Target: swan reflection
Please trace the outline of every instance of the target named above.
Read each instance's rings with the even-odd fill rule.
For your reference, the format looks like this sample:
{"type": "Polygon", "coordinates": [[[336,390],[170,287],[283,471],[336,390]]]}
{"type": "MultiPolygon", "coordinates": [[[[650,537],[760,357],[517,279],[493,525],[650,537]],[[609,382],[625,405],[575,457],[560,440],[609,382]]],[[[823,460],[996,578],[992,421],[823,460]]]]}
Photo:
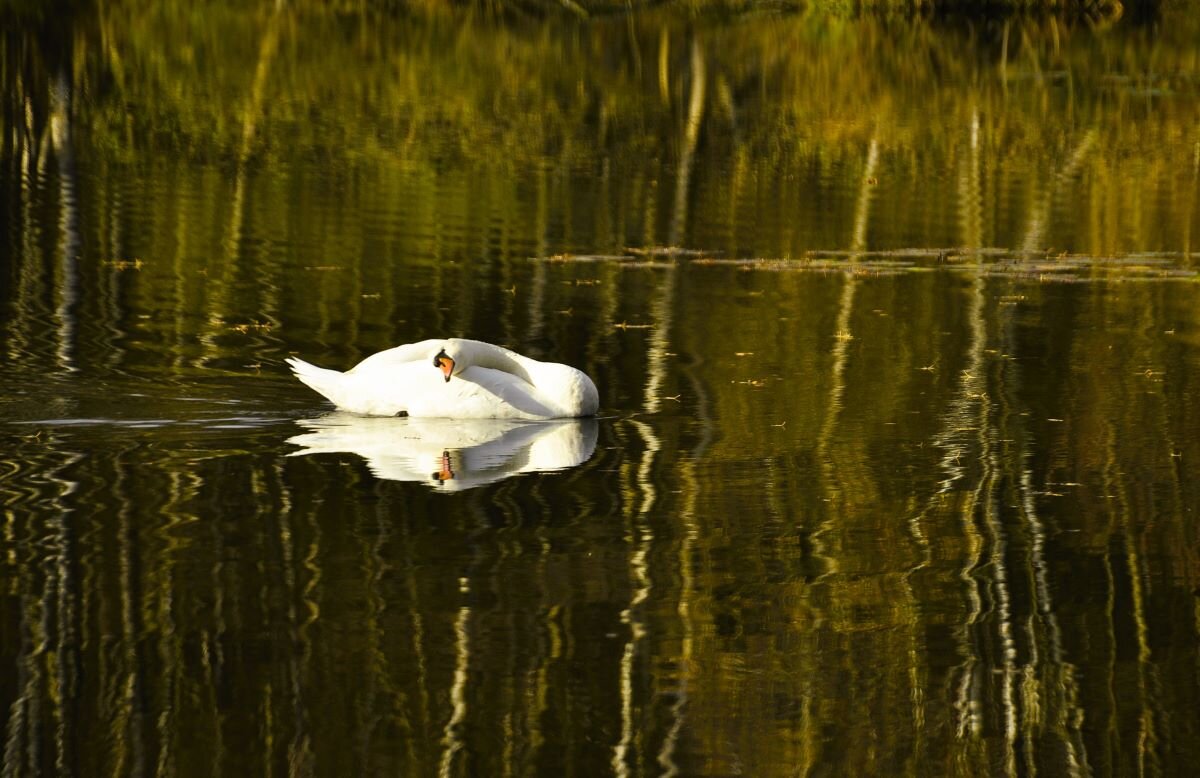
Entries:
{"type": "Polygon", "coordinates": [[[474,420],[369,417],[337,412],[317,418],[297,421],[309,431],[291,438],[286,442],[303,447],[289,456],[328,453],[354,453],[365,459],[372,474],[387,480],[420,481],[442,491],[460,491],[499,481],[521,473],[562,470],[582,464],[593,455],[597,439],[597,422],[592,418],[536,422],[492,419],[474,420]]]}

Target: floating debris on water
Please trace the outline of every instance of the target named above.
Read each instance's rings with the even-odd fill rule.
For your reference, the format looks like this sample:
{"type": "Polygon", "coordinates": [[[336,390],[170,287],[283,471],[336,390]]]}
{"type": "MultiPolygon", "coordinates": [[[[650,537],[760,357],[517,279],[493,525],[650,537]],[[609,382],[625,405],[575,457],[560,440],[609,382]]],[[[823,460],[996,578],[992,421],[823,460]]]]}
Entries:
{"type": "MultiPolygon", "coordinates": [[[[1007,276],[1027,278],[1043,282],[1073,282],[1093,280],[1200,280],[1200,252],[1141,252],[1124,255],[1084,255],[1049,249],[1038,251],[997,248],[916,248],[881,250],[809,250],[800,257],[722,257],[708,251],[658,247],[643,249],[626,249],[627,253],[618,255],[586,254],[575,255],[563,254],[532,258],[537,261],[618,264],[626,268],[659,268],[689,265],[709,267],[730,266],[740,270],[786,272],[845,272],[870,276],[923,272],[939,268],[977,272],[990,276],[1007,276]],[[664,256],[674,261],[663,262],[664,256]]],[[[579,286],[600,284],[595,278],[562,282],[579,286]]]]}

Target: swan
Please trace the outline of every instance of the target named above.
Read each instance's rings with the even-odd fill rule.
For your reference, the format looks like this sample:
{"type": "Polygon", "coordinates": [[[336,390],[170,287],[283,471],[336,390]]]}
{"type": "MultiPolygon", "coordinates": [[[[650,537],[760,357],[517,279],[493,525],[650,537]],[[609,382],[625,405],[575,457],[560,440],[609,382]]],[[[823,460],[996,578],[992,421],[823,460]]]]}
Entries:
{"type": "Polygon", "coordinates": [[[336,411],[319,418],[297,421],[305,431],[286,442],[301,447],[288,456],[339,453],[352,453],[364,458],[371,473],[379,479],[422,482],[442,492],[466,490],[522,474],[564,470],[584,463],[593,455],[597,440],[597,422],[593,419],[562,420],[538,422],[488,419],[466,420],[368,417],[336,411]]]}
{"type": "Polygon", "coordinates": [[[534,360],[499,346],[471,339],[431,339],[374,353],[346,372],[321,368],[294,357],[286,360],[297,378],[335,404],[339,409],[365,415],[468,419],[514,419],[533,420],[593,416],[598,408],[598,392],[592,380],[582,371],[566,365],[534,360]]]}

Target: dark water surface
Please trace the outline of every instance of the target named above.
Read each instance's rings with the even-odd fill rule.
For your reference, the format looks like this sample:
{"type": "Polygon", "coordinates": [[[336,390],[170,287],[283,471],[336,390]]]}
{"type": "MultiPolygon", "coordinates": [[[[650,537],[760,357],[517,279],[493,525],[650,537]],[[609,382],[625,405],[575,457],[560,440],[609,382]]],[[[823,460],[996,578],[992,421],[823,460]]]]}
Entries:
{"type": "Polygon", "coordinates": [[[1148,19],[950,23],[759,14],[720,20],[661,14],[585,21],[467,18],[431,11],[393,17],[270,4],[251,10],[116,2],[50,19],[4,11],[0,161],[0,677],[4,775],[1183,775],[1200,759],[1200,255],[1200,29],[1189,14],[1148,19]],[[599,419],[550,425],[458,424],[339,415],[285,371],[287,355],[342,368],[383,347],[439,336],[471,336],[586,369],[602,391],[599,419]]]}

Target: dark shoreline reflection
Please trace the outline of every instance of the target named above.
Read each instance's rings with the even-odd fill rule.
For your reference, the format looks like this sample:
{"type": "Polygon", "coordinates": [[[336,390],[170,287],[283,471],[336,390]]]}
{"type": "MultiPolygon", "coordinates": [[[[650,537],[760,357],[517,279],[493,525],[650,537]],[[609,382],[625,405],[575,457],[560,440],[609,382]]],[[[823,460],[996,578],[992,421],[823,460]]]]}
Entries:
{"type": "Polygon", "coordinates": [[[303,447],[288,456],[339,453],[352,453],[362,457],[375,477],[387,480],[421,482],[440,491],[464,491],[526,473],[558,471],[576,467],[591,458],[596,448],[598,423],[594,418],[538,422],[503,420],[465,420],[369,417],[336,411],[325,416],[297,421],[310,432],[288,438],[287,443],[303,447]]]}

